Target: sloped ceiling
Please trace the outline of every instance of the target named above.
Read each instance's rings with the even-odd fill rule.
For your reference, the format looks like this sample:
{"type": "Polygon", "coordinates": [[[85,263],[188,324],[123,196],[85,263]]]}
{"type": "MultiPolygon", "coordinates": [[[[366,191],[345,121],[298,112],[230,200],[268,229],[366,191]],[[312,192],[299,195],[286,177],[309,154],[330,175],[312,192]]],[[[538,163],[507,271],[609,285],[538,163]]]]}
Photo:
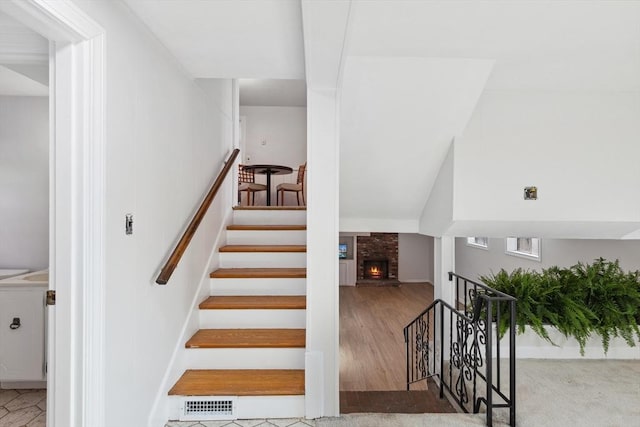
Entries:
{"type": "Polygon", "coordinates": [[[374,231],[379,227],[401,231],[414,231],[423,208],[453,136],[462,131],[473,110],[491,69],[492,61],[467,59],[358,57],[350,57],[345,68],[341,102],[340,199],[341,228],[346,226],[351,231],[374,231]]]}
{"type": "MultiPolygon", "coordinates": [[[[345,53],[346,58],[342,86],[341,125],[340,228],[344,231],[408,231],[418,221],[450,142],[463,134],[479,99],[487,92],[615,92],[640,90],[640,1],[440,1],[354,1],[345,53]]],[[[451,228],[451,233],[467,233],[484,228],[488,224],[467,222],[451,228]]],[[[617,230],[617,234],[628,233],[632,223],[617,230]]],[[[571,233],[586,236],[584,227],[571,233]]],[[[492,223],[503,232],[505,228],[492,223]]]]}
{"type": "Polygon", "coordinates": [[[217,0],[213,1],[191,0],[124,0],[130,7],[194,77],[201,78],[305,79],[300,0],[217,0]]]}

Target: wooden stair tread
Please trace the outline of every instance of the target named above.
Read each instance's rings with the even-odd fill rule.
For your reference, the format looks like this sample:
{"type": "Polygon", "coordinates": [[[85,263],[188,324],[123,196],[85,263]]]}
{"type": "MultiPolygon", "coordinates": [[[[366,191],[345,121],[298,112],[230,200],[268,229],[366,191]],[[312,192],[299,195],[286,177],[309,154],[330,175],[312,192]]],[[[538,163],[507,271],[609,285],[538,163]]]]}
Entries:
{"type": "Polygon", "coordinates": [[[200,309],[306,309],[306,296],[300,296],[212,296],[208,298],[199,305],[200,309]]]}
{"type": "Polygon", "coordinates": [[[297,210],[307,210],[306,206],[234,206],[232,210],[263,210],[267,211],[272,210],[276,211],[297,210]]]}
{"type": "Polygon", "coordinates": [[[194,334],[185,345],[186,348],[305,348],[306,332],[304,329],[201,329],[194,334]]]}
{"type": "Polygon", "coordinates": [[[252,231],[303,231],[307,229],[306,225],[250,225],[235,224],[227,226],[227,230],[252,231]]]}
{"type": "Polygon", "coordinates": [[[170,390],[168,395],[205,396],[253,396],[286,395],[303,395],[305,391],[304,370],[187,370],[170,390]]]}
{"type": "Polygon", "coordinates": [[[210,274],[210,278],[306,278],[306,268],[223,268],[216,270],[210,274]]]}
{"type": "Polygon", "coordinates": [[[239,252],[243,253],[266,252],[272,253],[279,252],[284,252],[288,253],[293,252],[306,252],[306,245],[227,245],[220,247],[219,252],[239,252]]]}

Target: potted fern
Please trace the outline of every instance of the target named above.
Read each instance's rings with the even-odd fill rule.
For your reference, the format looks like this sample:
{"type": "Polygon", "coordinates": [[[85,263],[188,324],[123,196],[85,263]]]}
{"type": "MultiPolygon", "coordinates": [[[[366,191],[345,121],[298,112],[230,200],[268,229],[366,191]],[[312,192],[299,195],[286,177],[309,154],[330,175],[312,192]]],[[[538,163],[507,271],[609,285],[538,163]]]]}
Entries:
{"type": "MultiPolygon", "coordinates": [[[[635,339],[640,340],[640,329],[638,325],[640,318],[640,272],[625,272],[621,269],[617,260],[613,262],[600,258],[589,264],[580,263],[568,268],[552,267],[541,272],[517,269],[510,273],[503,269],[497,273],[479,277],[487,285],[517,298],[517,309],[516,322],[519,334],[523,334],[527,327],[531,328],[536,334],[555,345],[548,332],[547,325],[555,327],[563,336],[575,338],[580,346],[580,352],[584,357],[585,345],[591,336],[597,334],[601,337],[603,351],[607,355],[612,337],[622,337],[629,346],[635,346],[635,339]]],[[[508,316],[501,314],[497,332],[502,336],[509,329],[508,316]]],[[[497,307],[506,314],[506,306],[497,307]]]]}

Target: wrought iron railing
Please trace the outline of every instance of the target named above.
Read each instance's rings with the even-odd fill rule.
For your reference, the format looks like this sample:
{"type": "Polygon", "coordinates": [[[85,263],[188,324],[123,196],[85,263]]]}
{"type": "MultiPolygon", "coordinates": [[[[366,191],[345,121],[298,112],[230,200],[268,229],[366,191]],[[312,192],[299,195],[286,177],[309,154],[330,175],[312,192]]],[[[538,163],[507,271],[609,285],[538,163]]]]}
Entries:
{"type": "Polygon", "coordinates": [[[407,356],[407,391],[415,383],[432,377],[438,385],[440,398],[445,398],[444,391],[465,412],[480,413],[483,403],[486,410],[486,425],[492,427],[494,409],[505,408],[509,409],[509,423],[511,427],[516,427],[516,368],[515,361],[516,327],[516,299],[481,283],[475,282],[450,272],[448,281],[455,282],[455,307],[441,299],[436,300],[404,328],[407,356]],[[499,325],[508,324],[508,354],[501,353],[502,332],[499,325]]]}

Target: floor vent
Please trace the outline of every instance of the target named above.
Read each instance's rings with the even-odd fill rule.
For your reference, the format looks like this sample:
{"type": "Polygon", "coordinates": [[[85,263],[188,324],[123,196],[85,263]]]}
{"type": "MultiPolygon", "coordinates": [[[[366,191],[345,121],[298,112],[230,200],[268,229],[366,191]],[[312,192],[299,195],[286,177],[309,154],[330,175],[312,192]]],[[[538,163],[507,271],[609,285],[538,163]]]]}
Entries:
{"type": "Polygon", "coordinates": [[[238,418],[235,416],[236,408],[236,397],[206,397],[200,398],[186,397],[181,401],[180,421],[205,420],[232,420],[238,418]]]}

